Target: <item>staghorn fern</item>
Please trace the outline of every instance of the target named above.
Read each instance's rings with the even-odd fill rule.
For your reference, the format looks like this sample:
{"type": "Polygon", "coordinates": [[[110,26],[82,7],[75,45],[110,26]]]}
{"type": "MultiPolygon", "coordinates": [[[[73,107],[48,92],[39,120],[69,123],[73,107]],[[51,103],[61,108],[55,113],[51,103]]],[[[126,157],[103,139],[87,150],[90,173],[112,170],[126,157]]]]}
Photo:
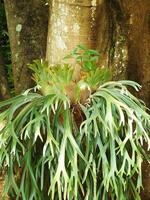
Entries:
{"type": "MultiPolygon", "coordinates": [[[[6,123],[0,132],[0,168],[6,168],[6,178],[3,196],[4,199],[8,192],[13,198],[25,200],[44,200],[48,199],[55,200],[121,200],[127,200],[131,199],[140,200],[140,191],[142,184],[141,166],[143,159],[150,160],[143,148],[143,143],[146,142],[149,151],[150,145],[150,140],[149,136],[150,130],[150,115],[146,114],[147,109],[143,102],[140,101],[128,91],[127,86],[133,87],[137,92],[140,88],[140,85],[132,81],[128,81],[104,82],[103,77],[101,84],[97,85],[97,81],[95,81],[94,89],[87,97],[86,102],[82,102],[79,95],[74,103],[67,92],[66,87],[74,81],[72,78],[72,70],[69,65],[62,66],[51,69],[45,63],[36,61],[34,69],[36,82],[41,93],[33,93],[32,90],[28,90],[22,94],[13,98],[0,103],[0,108],[8,108],[0,114],[0,123],[6,123]],[[69,76],[68,81],[63,77],[56,77],[64,73],[69,76]],[[81,117],[80,123],[76,122],[80,115],[81,117]],[[45,80],[42,82],[43,76],[45,80]]],[[[83,84],[90,88],[89,82],[87,81],[88,73],[77,84],[80,94],[83,84]]]]}

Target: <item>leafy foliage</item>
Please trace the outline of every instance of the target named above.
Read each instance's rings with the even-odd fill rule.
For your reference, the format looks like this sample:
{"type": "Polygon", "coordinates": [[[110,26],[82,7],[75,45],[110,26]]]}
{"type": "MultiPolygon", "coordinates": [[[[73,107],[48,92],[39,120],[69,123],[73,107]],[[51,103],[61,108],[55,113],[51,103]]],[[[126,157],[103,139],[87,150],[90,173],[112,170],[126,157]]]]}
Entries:
{"type": "Polygon", "coordinates": [[[40,88],[42,94],[46,95],[56,93],[62,93],[68,96],[71,101],[76,102],[81,101],[82,91],[86,89],[89,90],[89,94],[96,90],[100,84],[101,84],[109,80],[110,80],[111,75],[110,71],[106,68],[98,68],[96,63],[98,60],[99,54],[97,51],[93,50],[89,50],[84,47],[85,46],[79,45],[71,52],[72,53],[64,58],[68,59],[73,57],[77,63],[81,65],[80,74],[79,72],[78,77],[77,81],[74,77],[74,70],[75,70],[74,66],[67,64],[58,64],[54,66],[48,66],[48,62],[41,60],[35,60],[32,65],[30,63],[29,68],[33,70],[35,74],[34,74],[33,78],[37,84],[38,88],[40,88]],[[87,64],[88,62],[93,67],[89,68],[87,64]],[[91,58],[96,58],[94,59],[91,58]]]}
{"type": "Polygon", "coordinates": [[[65,59],[71,58],[75,58],[78,64],[79,63],[81,65],[83,70],[88,72],[93,71],[95,71],[97,68],[97,64],[96,64],[98,60],[100,55],[97,51],[92,49],[88,49],[84,46],[82,45],[78,45],[71,53],[64,58],[65,59]]]}
{"type": "Polygon", "coordinates": [[[71,84],[73,74],[73,70],[68,64],[62,65],[56,65],[55,67],[49,68],[47,62],[42,60],[35,60],[34,63],[29,65],[29,68],[33,70],[35,73],[33,77],[39,87],[44,95],[56,93],[63,93],[65,92],[65,88],[71,84]]]}
{"type": "MultiPolygon", "coordinates": [[[[144,141],[150,149],[150,140],[149,136],[150,130],[150,117],[146,112],[147,109],[144,104],[135,97],[128,91],[127,86],[132,87],[138,91],[140,87],[137,83],[130,81],[107,82],[96,85],[96,90],[87,96],[87,100],[86,104],[79,100],[74,105],[66,91],[66,85],[72,84],[72,69],[69,65],[57,66],[53,68],[49,68],[45,62],[35,61],[34,65],[29,66],[35,71],[34,78],[38,85],[35,89],[39,88],[42,93],[33,93],[31,89],[20,95],[0,103],[0,108],[8,107],[0,115],[0,123],[4,123],[4,127],[0,132],[0,168],[6,167],[7,175],[4,190],[4,197],[9,192],[16,200],[20,198],[24,200],[30,199],[43,200],[51,199],[52,200],[96,200],[100,199],[105,200],[126,200],[133,199],[140,200],[139,192],[142,185],[141,174],[141,164],[143,159],[150,160],[142,146],[144,141]],[[80,117],[80,123],[76,120],[80,117]],[[44,90],[47,85],[48,89],[44,90]]],[[[91,82],[96,80],[81,79],[77,84],[80,88],[81,81],[88,85],[91,82]]],[[[106,75],[101,76],[102,80],[106,75]]]]}

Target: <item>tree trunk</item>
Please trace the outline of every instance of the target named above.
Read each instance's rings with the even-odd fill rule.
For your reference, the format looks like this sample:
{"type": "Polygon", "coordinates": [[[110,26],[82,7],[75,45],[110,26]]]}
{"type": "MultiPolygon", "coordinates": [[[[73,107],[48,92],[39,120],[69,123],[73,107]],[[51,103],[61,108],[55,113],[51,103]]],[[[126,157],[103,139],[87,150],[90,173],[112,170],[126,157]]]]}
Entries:
{"type": "MultiPolygon", "coordinates": [[[[120,5],[125,17],[125,22],[123,25],[124,30],[126,30],[127,38],[128,56],[129,56],[128,60],[127,75],[128,79],[134,80],[141,84],[142,85],[142,89],[140,92],[138,97],[145,101],[145,102],[149,108],[150,106],[150,1],[148,0],[127,0],[121,1],[123,0],[118,0],[119,5],[120,5]]],[[[144,189],[142,192],[142,199],[145,200],[149,200],[150,198],[150,166],[147,162],[143,162],[143,185],[144,189]]]]}
{"type": "Polygon", "coordinates": [[[40,0],[29,0],[28,2],[25,0],[17,1],[19,0],[4,0],[7,20],[9,34],[11,50],[12,61],[13,69],[14,83],[16,94],[17,94],[33,85],[31,78],[31,74],[28,68],[27,69],[27,64],[31,63],[34,59],[43,58],[45,57],[46,43],[47,32],[48,14],[48,7],[40,0]]]}
{"type": "MultiPolygon", "coordinates": [[[[128,62],[128,57],[127,38],[126,21],[126,17],[122,8],[122,4],[117,0],[106,0],[107,8],[107,12],[109,23],[109,31],[108,38],[109,44],[107,49],[108,55],[108,64],[111,68],[112,70],[112,78],[115,80],[122,79],[126,79],[127,75],[126,70],[128,62]]],[[[102,36],[105,37],[105,36],[106,35],[102,36]]]]}
{"type": "Polygon", "coordinates": [[[4,62],[1,51],[0,52],[0,100],[3,100],[9,98],[10,96],[8,83],[7,76],[4,66],[4,62]]]}
{"type": "Polygon", "coordinates": [[[47,53],[46,57],[49,63],[52,64],[60,63],[65,55],[66,55],[79,44],[83,44],[89,48],[96,48],[97,38],[97,34],[96,36],[98,26],[97,19],[97,10],[99,6],[103,4],[104,0],[100,1],[98,5],[97,1],[91,0],[92,1],[86,0],[72,0],[74,1],[66,0],[59,0],[57,1],[52,1],[50,8],[51,10],[51,14],[49,20],[49,26],[47,44],[47,53]]]}
{"type": "MultiPolygon", "coordinates": [[[[109,29],[109,38],[107,30],[105,35],[100,36],[101,40],[106,36],[108,42],[107,51],[109,52],[108,63],[113,70],[113,78],[118,79],[125,78],[136,81],[142,85],[142,89],[138,95],[138,97],[145,101],[148,107],[150,107],[150,1],[148,0],[113,0],[106,0],[107,4],[107,16],[109,19],[108,25],[105,30],[109,29]]],[[[150,166],[147,162],[143,162],[143,183],[144,189],[142,193],[142,200],[150,200],[150,166]]],[[[107,25],[106,20],[105,25],[107,25]]]]}
{"type": "Polygon", "coordinates": [[[135,80],[141,84],[143,88],[142,89],[140,95],[141,98],[146,102],[149,107],[150,105],[150,1],[148,0],[140,0],[136,1],[132,0],[131,2],[130,0],[130,6],[128,11],[129,21],[129,31],[128,44],[129,58],[128,67],[128,77],[133,80],[135,80]]]}
{"type": "MultiPolygon", "coordinates": [[[[132,0],[130,3],[130,7],[128,11],[130,15],[129,28],[129,35],[128,46],[129,54],[128,71],[128,75],[129,79],[135,80],[141,84],[142,85],[142,89],[139,97],[144,100],[149,107],[150,107],[150,1],[148,0],[140,0],[136,1],[132,0]]],[[[144,190],[142,193],[142,199],[145,200],[149,200],[150,198],[150,166],[147,162],[143,162],[143,182],[144,190]]]]}

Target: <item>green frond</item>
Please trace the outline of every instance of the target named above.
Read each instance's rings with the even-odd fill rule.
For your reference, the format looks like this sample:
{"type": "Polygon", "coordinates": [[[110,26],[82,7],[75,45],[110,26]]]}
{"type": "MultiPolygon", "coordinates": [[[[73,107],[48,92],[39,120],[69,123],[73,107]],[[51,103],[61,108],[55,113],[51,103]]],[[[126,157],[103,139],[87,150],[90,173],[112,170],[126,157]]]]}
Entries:
{"type": "MultiPolygon", "coordinates": [[[[83,69],[85,75],[77,82],[73,82],[73,67],[67,64],[48,67],[47,62],[36,60],[30,67],[35,73],[34,78],[37,84],[35,88],[29,89],[22,94],[0,103],[0,109],[5,111],[0,113],[0,169],[6,169],[6,176],[3,194],[3,200],[8,192],[14,199],[31,200],[108,200],[140,200],[140,190],[142,187],[142,180],[141,165],[144,159],[150,162],[150,159],[143,147],[143,143],[147,142],[147,149],[150,150],[150,116],[144,103],[131,94],[127,87],[131,87],[137,91],[142,87],[136,82],[124,80],[120,81],[108,81],[110,76],[109,71],[105,69],[87,70],[83,69]],[[89,92],[84,101],[80,101],[84,92],[89,92]]],[[[81,44],[70,54],[79,56],[78,53],[79,48],[83,54],[90,55],[91,59],[99,55],[93,50],[87,51],[81,44]]]]}

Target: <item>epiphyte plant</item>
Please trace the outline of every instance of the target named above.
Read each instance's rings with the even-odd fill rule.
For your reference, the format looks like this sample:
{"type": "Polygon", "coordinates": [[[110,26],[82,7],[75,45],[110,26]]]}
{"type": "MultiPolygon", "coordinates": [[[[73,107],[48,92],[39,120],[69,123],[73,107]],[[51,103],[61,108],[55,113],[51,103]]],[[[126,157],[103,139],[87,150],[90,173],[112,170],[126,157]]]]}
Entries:
{"type": "Polygon", "coordinates": [[[4,187],[3,198],[8,194],[15,199],[32,200],[45,200],[49,199],[54,200],[109,200],[129,200],[131,199],[140,200],[140,191],[142,184],[141,165],[144,158],[149,161],[149,157],[143,147],[143,143],[146,142],[149,151],[150,145],[150,116],[144,103],[131,94],[127,87],[131,87],[137,91],[141,88],[138,83],[126,80],[116,81],[110,81],[111,75],[110,70],[100,68],[97,63],[100,54],[94,50],[90,50],[80,45],[65,58],[75,58],[80,67],[80,71],[78,77],[74,76],[74,67],[70,64],[60,64],[50,67],[46,61],[38,60],[34,61],[30,66],[34,73],[33,77],[36,83],[35,88],[27,90],[22,94],[0,103],[0,108],[5,108],[0,114],[0,123],[5,124],[0,132],[0,168],[6,170],[6,178],[4,187]]]}

